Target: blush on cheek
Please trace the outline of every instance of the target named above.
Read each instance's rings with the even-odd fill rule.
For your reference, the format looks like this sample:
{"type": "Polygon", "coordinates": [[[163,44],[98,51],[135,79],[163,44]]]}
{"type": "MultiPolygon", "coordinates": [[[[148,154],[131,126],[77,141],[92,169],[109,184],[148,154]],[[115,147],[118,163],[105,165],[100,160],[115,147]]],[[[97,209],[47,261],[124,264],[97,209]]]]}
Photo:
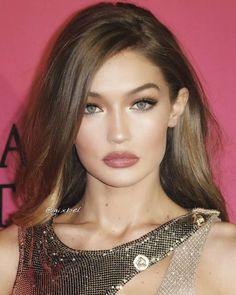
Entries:
{"type": "Polygon", "coordinates": [[[161,134],[156,134],[155,138],[154,136],[152,141],[153,142],[149,145],[152,146],[155,154],[156,160],[158,163],[159,165],[163,159],[164,155],[165,155],[166,147],[167,137],[167,133],[166,131],[162,131],[161,134]]]}
{"type": "Polygon", "coordinates": [[[78,136],[75,144],[78,156],[81,162],[85,168],[90,166],[92,161],[93,162],[94,162],[97,156],[98,151],[98,147],[99,145],[96,141],[92,140],[91,141],[91,137],[84,136],[83,138],[82,135],[79,139],[78,136]]]}

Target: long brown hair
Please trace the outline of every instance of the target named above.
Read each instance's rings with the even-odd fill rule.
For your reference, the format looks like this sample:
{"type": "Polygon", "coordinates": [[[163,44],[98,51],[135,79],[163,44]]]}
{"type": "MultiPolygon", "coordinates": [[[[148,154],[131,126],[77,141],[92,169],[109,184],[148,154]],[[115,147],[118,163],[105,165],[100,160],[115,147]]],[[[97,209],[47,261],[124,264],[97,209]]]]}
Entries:
{"type": "Polygon", "coordinates": [[[44,73],[39,83],[37,101],[28,117],[22,136],[28,165],[21,167],[17,180],[17,191],[23,202],[23,206],[13,217],[14,222],[25,226],[29,226],[47,221],[51,216],[46,211],[47,207],[62,209],[72,207],[82,199],[86,184],[86,171],[79,159],[74,146],[75,140],[83,114],[87,95],[93,78],[97,70],[109,57],[126,49],[132,49],[142,54],[160,68],[169,86],[171,102],[174,102],[178,92],[183,87],[188,88],[190,94],[187,106],[176,127],[168,129],[166,152],[160,167],[160,179],[164,190],[173,201],[185,208],[193,208],[197,207],[220,210],[222,220],[228,220],[224,200],[220,191],[214,182],[211,166],[210,152],[207,146],[207,139],[209,135],[209,127],[217,124],[209,109],[205,93],[193,68],[185,56],[173,33],[154,16],[150,11],[132,4],[119,2],[107,3],[96,4],[76,13],[65,27],[58,37],[52,50],[44,73]]]}

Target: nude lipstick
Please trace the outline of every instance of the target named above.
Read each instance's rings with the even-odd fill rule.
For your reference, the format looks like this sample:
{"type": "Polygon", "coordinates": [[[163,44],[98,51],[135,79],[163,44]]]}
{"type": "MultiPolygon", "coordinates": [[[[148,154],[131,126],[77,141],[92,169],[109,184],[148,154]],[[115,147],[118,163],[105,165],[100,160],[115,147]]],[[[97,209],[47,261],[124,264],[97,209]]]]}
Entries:
{"type": "Polygon", "coordinates": [[[108,166],[114,168],[124,168],[132,166],[140,159],[135,155],[129,152],[111,152],[113,153],[109,153],[106,157],[103,158],[104,163],[108,166]]]}

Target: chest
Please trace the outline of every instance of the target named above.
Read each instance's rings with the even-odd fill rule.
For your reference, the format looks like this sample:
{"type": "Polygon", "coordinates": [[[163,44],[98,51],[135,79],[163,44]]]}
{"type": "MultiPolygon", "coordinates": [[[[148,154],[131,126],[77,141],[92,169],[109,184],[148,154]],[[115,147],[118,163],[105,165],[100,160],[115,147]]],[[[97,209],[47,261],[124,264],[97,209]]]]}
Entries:
{"type": "Polygon", "coordinates": [[[178,235],[166,234],[168,227],[164,226],[132,242],[108,250],[84,251],[71,249],[60,241],[50,227],[41,232],[29,234],[21,250],[20,274],[17,278],[14,295],[33,295],[45,294],[56,295],[60,294],[69,295],[75,295],[79,294],[90,295],[104,294],[109,295],[142,295],[207,295],[212,294],[204,280],[204,272],[198,270],[198,266],[208,229],[208,225],[193,232],[190,226],[180,226],[176,224],[174,230],[169,233],[178,233],[178,235]]]}

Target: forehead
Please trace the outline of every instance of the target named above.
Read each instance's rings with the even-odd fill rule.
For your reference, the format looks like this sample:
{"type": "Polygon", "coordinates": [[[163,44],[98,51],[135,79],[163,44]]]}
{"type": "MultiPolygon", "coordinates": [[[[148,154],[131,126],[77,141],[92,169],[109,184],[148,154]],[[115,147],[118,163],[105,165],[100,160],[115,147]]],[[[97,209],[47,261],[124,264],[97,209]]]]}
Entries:
{"type": "Polygon", "coordinates": [[[139,53],[135,51],[129,50],[125,50],[109,58],[99,69],[96,73],[92,81],[91,88],[90,90],[95,92],[102,93],[107,91],[111,92],[120,91],[126,92],[147,83],[156,83],[162,92],[168,89],[167,84],[159,67],[149,61],[146,57],[139,53]]]}

